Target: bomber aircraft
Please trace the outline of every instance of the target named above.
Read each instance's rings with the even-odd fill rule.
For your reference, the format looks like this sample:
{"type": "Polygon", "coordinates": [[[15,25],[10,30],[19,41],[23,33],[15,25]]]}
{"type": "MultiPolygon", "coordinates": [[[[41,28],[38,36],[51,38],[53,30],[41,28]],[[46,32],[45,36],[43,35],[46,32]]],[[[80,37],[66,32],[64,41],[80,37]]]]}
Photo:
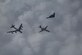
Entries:
{"type": "Polygon", "coordinates": [[[22,24],[18,27],[20,28],[16,28],[15,25],[13,25],[9,28],[14,28],[16,30],[11,31],[6,32],[8,33],[13,33],[11,34],[19,32],[22,33],[21,29],[22,31],[23,29],[21,28],[23,28],[22,24]]]}

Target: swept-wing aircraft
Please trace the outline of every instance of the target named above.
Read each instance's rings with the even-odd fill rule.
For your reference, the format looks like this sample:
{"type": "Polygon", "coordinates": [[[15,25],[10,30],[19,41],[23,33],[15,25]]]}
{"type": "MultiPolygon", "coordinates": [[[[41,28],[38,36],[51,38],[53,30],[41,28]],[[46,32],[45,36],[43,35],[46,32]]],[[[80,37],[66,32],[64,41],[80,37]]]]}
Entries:
{"type": "Polygon", "coordinates": [[[54,18],[55,16],[55,11],[54,13],[47,17],[47,19],[50,18],[54,18]]]}
{"type": "Polygon", "coordinates": [[[21,29],[22,31],[23,29],[21,28],[23,28],[22,24],[18,27],[20,28],[16,28],[15,25],[13,25],[9,28],[14,28],[16,30],[11,31],[6,32],[8,33],[13,33],[11,34],[19,32],[22,33],[21,29]]]}
{"type": "Polygon", "coordinates": [[[42,29],[41,30],[40,32],[44,31],[49,32],[51,31],[47,30],[47,27],[49,26],[44,27],[46,28],[41,27],[41,25],[38,27],[42,29]]]}

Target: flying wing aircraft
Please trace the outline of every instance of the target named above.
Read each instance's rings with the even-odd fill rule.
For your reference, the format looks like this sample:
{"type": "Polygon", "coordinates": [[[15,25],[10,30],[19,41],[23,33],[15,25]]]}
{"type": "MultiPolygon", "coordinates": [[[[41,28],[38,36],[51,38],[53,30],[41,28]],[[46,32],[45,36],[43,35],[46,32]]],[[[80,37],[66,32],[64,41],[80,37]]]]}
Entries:
{"type": "Polygon", "coordinates": [[[8,33],[13,33],[11,34],[19,32],[22,33],[21,29],[22,31],[23,29],[21,28],[23,28],[22,24],[18,27],[20,28],[16,28],[15,25],[13,25],[9,28],[14,28],[15,30],[7,32],[8,33]]]}
{"type": "Polygon", "coordinates": [[[42,29],[41,30],[40,32],[44,31],[49,32],[51,31],[47,30],[47,27],[49,26],[47,26],[44,28],[41,27],[41,25],[38,27],[42,29]]]}
{"type": "Polygon", "coordinates": [[[54,13],[47,17],[47,19],[50,18],[54,18],[55,16],[55,11],[54,13]]]}

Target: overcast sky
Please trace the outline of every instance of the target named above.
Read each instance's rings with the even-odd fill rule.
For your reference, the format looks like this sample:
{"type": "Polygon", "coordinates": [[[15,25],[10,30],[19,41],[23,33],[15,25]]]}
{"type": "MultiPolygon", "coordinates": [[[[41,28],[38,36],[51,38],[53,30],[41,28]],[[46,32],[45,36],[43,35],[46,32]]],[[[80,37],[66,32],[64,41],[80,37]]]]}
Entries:
{"type": "Polygon", "coordinates": [[[82,55],[82,0],[0,0],[0,55],[82,55]],[[10,29],[11,31],[10,26],[13,24],[17,26],[15,27],[20,27],[18,26],[22,23],[23,25],[23,30],[21,35],[21,33],[9,34],[7,33],[10,29]],[[48,28],[47,29],[51,32],[43,32],[39,33],[40,30],[39,25],[42,25],[43,27],[48,26],[48,28]],[[45,18],[47,17],[51,14],[53,13],[54,11],[56,14],[55,18],[47,19],[45,18]]]}

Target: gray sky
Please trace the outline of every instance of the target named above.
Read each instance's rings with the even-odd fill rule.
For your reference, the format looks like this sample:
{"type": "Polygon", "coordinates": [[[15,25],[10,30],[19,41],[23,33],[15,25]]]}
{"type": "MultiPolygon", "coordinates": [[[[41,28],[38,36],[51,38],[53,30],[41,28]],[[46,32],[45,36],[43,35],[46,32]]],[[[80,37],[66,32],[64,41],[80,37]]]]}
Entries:
{"type": "Polygon", "coordinates": [[[82,1],[80,0],[0,0],[0,55],[82,55],[82,24],[82,1]],[[19,28],[19,26],[22,22],[23,24],[23,32],[22,34],[18,33],[14,34],[11,34],[5,33],[11,29],[9,27],[13,24],[15,24],[17,28],[18,26],[19,28]],[[45,32],[39,33],[40,29],[39,28],[38,29],[39,25],[45,26],[48,25],[48,30],[50,30],[50,32],[49,33],[45,32]],[[53,13],[54,12],[56,13],[56,17],[51,19],[47,19],[45,18],[49,16],[49,15],[53,13]]]}

